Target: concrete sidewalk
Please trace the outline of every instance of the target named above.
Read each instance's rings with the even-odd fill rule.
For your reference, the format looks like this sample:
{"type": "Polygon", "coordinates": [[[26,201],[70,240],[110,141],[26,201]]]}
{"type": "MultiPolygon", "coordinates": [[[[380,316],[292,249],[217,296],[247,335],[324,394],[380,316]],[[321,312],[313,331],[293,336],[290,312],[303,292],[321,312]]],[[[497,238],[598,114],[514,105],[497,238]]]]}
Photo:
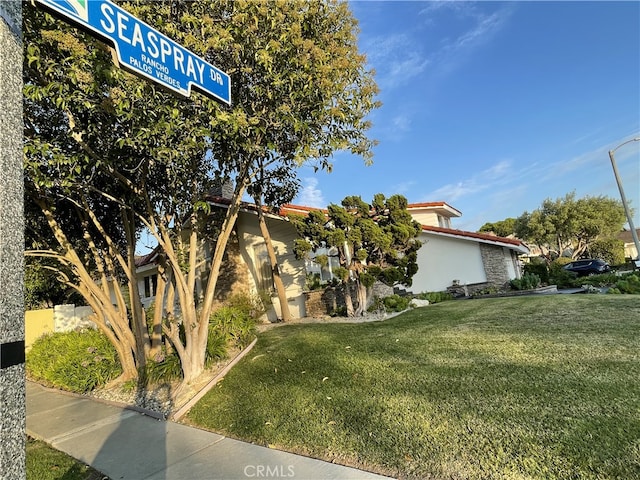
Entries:
{"type": "Polygon", "coordinates": [[[297,480],[349,479],[381,479],[388,478],[355,469],[234,440],[209,432],[168,421],[161,421],[134,411],[93,400],[48,389],[27,381],[27,433],[34,438],[43,440],[54,447],[91,466],[114,480],[124,479],[141,480],[173,480],[246,479],[285,478],[297,480]]]}

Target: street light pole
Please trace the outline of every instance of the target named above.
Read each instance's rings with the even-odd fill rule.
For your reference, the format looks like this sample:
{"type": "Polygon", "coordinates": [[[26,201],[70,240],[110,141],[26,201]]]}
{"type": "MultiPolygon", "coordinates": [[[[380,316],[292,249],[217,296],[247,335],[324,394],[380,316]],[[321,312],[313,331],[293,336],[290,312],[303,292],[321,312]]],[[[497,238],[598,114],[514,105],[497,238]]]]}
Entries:
{"type": "Polygon", "coordinates": [[[615,151],[621,147],[631,142],[640,141],[640,136],[627,141],[619,145],[612,150],[609,151],[609,155],[622,202],[629,225],[636,249],[636,266],[640,268],[640,242],[634,225],[632,216],[630,211],[628,205],[618,171],[615,161],[614,156],[615,151]]]}

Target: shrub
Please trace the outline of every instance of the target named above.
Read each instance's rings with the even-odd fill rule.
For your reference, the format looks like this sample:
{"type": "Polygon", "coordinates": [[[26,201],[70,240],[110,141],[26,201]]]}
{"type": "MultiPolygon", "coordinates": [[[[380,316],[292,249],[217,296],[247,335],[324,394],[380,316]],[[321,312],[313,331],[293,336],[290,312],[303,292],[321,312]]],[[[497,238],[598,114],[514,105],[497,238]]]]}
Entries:
{"type": "Polygon", "coordinates": [[[180,361],[178,355],[174,352],[168,355],[166,351],[163,347],[162,353],[157,359],[149,359],[146,364],[145,379],[153,383],[164,381],[177,379],[182,377],[182,371],[180,361]]]}
{"type": "Polygon", "coordinates": [[[409,303],[410,305],[411,298],[407,296],[394,295],[384,298],[386,311],[398,312],[403,311],[409,308],[409,303]]]}
{"type": "Polygon", "coordinates": [[[523,270],[523,277],[529,274],[536,275],[540,282],[548,284],[549,282],[549,270],[546,263],[537,261],[527,264],[525,264],[523,270]]]}
{"type": "Polygon", "coordinates": [[[549,283],[557,285],[558,288],[568,288],[575,287],[577,275],[573,272],[567,271],[562,267],[572,261],[565,257],[561,257],[551,262],[549,269],[549,283]]]}
{"type": "Polygon", "coordinates": [[[209,337],[214,337],[218,335],[235,346],[241,348],[247,345],[253,338],[255,334],[255,319],[245,310],[238,306],[223,306],[213,313],[210,320],[209,333],[209,337]]]}
{"type": "Polygon", "coordinates": [[[104,334],[95,329],[86,329],[76,331],[55,333],[44,336],[35,341],[27,356],[26,369],[29,376],[35,380],[42,381],[56,388],[78,393],[85,393],[105,384],[119,376],[122,372],[115,349],[104,334]]]}
{"type": "Polygon", "coordinates": [[[510,285],[515,290],[529,290],[537,288],[540,284],[540,277],[533,273],[526,273],[520,278],[511,280],[510,285]]]}
{"type": "Polygon", "coordinates": [[[452,300],[454,298],[452,294],[446,291],[438,291],[436,292],[423,292],[416,295],[416,298],[423,300],[428,300],[430,304],[440,303],[440,302],[452,300]]]}
{"type": "Polygon", "coordinates": [[[375,297],[373,304],[369,307],[368,312],[383,310],[386,312],[400,312],[406,310],[409,306],[412,297],[406,296],[402,296],[395,294],[383,298],[375,297]]]}
{"type": "Polygon", "coordinates": [[[633,273],[625,275],[616,282],[615,286],[609,289],[608,293],[615,294],[640,294],[640,273],[633,273]]]}

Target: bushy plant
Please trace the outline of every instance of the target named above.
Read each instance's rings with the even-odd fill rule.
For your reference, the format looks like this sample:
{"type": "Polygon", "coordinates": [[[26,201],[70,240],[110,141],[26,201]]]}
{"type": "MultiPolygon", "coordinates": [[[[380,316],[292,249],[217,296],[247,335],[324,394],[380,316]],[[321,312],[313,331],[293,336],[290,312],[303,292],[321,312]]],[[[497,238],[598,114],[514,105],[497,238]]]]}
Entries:
{"type": "Polygon", "coordinates": [[[105,384],[119,376],[122,372],[115,349],[104,334],[95,329],[84,329],[76,331],[48,334],[36,340],[27,355],[26,364],[27,373],[31,379],[43,382],[56,388],[78,393],[85,393],[105,384]]]}
{"type": "Polygon", "coordinates": [[[555,285],[559,288],[568,288],[575,287],[577,275],[573,272],[567,271],[562,267],[572,260],[565,257],[561,257],[551,262],[549,269],[549,283],[555,285]]]}
{"type": "Polygon", "coordinates": [[[620,278],[614,273],[606,273],[602,274],[592,275],[578,278],[574,283],[578,283],[581,285],[590,285],[600,287],[613,285],[617,283],[620,278]]]}
{"type": "Polygon", "coordinates": [[[615,286],[609,289],[608,293],[615,294],[640,294],[640,273],[632,273],[623,276],[616,282],[615,286]]]}
{"type": "Polygon", "coordinates": [[[411,299],[409,297],[397,295],[393,295],[385,298],[384,301],[386,310],[392,312],[398,312],[406,310],[409,306],[409,304],[411,299]]]}
{"type": "Polygon", "coordinates": [[[146,364],[145,377],[149,382],[154,383],[162,381],[168,381],[178,379],[182,377],[182,373],[180,361],[178,356],[175,352],[169,353],[163,348],[162,352],[156,359],[149,359],[146,364]]]}
{"type": "Polygon", "coordinates": [[[537,288],[541,284],[540,278],[537,274],[531,273],[525,273],[522,277],[518,279],[514,279],[510,281],[511,288],[515,290],[529,290],[537,288]]]}
{"type": "Polygon", "coordinates": [[[438,291],[436,292],[423,292],[416,295],[415,297],[422,300],[428,300],[430,304],[440,303],[440,302],[452,300],[454,298],[452,294],[446,291],[438,291]]]}
{"type": "Polygon", "coordinates": [[[549,270],[546,262],[542,261],[536,261],[524,265],[523,272],[523,277],[529,274],[532,274],[537,276],[540,282],[547,284],[549,283],[549,270]]]}
{"type": "Polygon", "coordinates": [[[305,289],[308,291],[312,291],[321,289],[323,285],[321,283],[320,275],[316,273],[307,273],[305,281],[305,289]]]}
{"type": "Polygon", "coordinates": [[[255,335],[256,319],[260,310],[255,308],[252,301],[242,298],[242,294],[233,298],[225,305],[214,312],[211,317],[209,326],[209,338],[214,337],[218,335],[235,346],[241,348],[249,344],[255,335]]]}

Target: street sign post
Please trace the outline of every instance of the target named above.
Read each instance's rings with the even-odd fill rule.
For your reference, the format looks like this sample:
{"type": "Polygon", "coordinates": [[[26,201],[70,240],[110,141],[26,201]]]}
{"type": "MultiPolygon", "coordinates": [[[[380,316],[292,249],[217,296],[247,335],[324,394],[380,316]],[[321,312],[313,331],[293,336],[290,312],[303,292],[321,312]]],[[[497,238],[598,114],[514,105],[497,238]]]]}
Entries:
{"type": "Polygon", "coordinates": [[[229,105],[231,104],[231,83],[229,75],[219,69],[121,8],[109,0],[35,0],[40,4],[52,10],[68,21],[86,29],[94,35],[113,44],[120,64],[137,75],[147,78],[181,95],[188,97],[194,88],[211,97],[229,105]]]}

